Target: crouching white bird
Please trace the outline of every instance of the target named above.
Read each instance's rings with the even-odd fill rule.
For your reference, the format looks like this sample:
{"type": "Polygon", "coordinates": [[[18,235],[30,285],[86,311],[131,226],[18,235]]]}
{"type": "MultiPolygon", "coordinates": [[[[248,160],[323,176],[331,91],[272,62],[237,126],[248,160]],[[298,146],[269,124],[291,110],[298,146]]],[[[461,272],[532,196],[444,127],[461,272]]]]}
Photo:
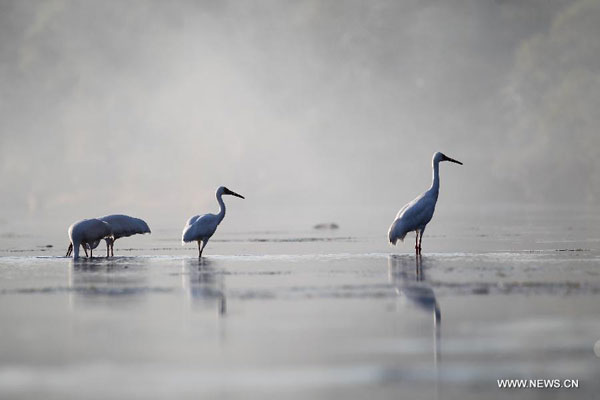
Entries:
{"type": "Polygon", "coordinates": [[[107,258],[109,255],[109,247],[110,249],[110,255],[114,257],[114,243],[118,238],[127,237],[138,234],[152,233],[147,223],[142,219],[120,214],[115,214],[113,215],[109,215],[98,218],[98,219],[107,223],[110,225],[113,233],[113,237],[105,238],[107,249],[107,258]]]}
{"type": "Polygon", "coordinates": [[[416,232],[416,241],[415,250],[417,254],[421,254],[421,249],[422,237],[427,224],[429,223],[433,216],[439,193],[439,163],[443,161],[448,161],[462,165],[462,162],[458,161],[447,156],[440,152],[436,152],[433,156],[432,162],[433,176],[432,186],[428,190],[400,209],[394,221],[390,227],[388,233],[389,242],[395,246],[398,240],[403,241],[407,233],[414,231],[416,232]]]}
{"type": "Polygon", "coordinates": [[[85,219],[74,223],[68,228],[68,232],[70,243],[66,256],[69,257],[72,252],[74,260],[75,259],[79,258],[79,247],[82,245],[87,256],[86,246],[90,248],[90,257],[92,257],[92,245],[96,242],[106,238],[112,238],[113,236],[111,226],[107,223],[98,219],[85,219]]]}
{"type": "Polygon", "coordinates": [[[182,244],[189,242],[198,241],[199,257],[201,259],[203,250],[210,239],[225,216],[226,208],[222,198],[223,195],[230,195],[245,199],[242,195],[236,193],[221,185],[216,192],[216,196],[220,209],[219,214],[211,214],[197,215],[190,218],[187,222],[183,230],[182,237],[182,244]]]}
{"type": "MultiPolygon", "coordinates": [[[[144,220],[126,215],[116,214],[97,218],[97,219],[109,224],[112,230],[113,236],[102,238],[106,241],[107,257],[114,256],[114,242],[119,238],[131,236],[135,234],[139,234],[152,233],[148,225],[144,220]]],[[[93,250],[97,248],[101,239],[98,239],[92,242],[86,243],[83,247],[87,256],[87,249],[93,250]]],[[[67,255],[69,255],[72,250],[72,246],[70,246],[67,255]]]]}

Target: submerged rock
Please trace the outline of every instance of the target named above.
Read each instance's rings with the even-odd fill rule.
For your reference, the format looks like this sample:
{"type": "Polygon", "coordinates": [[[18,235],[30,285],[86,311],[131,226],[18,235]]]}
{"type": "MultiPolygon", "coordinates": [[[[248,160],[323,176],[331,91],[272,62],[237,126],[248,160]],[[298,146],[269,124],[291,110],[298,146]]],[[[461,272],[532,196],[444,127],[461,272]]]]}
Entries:
{"type": "Polygon", "coordinates": [[[321,230],[332,229],[338,229],[339,227],[339,225],[335,223],[331,222],[333,223],[321,223],[317,224],[312,228],[321,230]]]}

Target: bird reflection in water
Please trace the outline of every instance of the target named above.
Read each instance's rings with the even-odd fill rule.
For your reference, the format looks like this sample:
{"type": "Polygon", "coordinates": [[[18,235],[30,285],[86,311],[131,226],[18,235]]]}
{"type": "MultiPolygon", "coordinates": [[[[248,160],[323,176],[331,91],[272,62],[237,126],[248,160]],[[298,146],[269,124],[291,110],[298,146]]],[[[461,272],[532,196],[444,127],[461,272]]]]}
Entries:
{"type": "Polygon", "coordinates": [[[104,302],[111,304],[118,302],[122,304],[139,300],[150,291],[147,275],[141,272],[146,266],[143,261],[130,257],[121,257],[112,259],[100,258],[78,260],[78,262],[72,261],[68,271],[69,304],[72,309],[77,301],[95,303],[104,302]]]}
{"type": "Polygon", "coordinates": [[[224,287],[224,281],[222,271],[214,267],[211,260],[203,258],[201,259],[192,258],[190,259],[184,259],[182,265],[182,285],[187,292],[191,303],[203,305],[209,305],[216,301],[218,315],[223,316],[227,313],[227,304],[224,287]]]}
{"type": "Polygon", "coordinates": [[[390,255],[388,259],[388,276],[389,280],[394,286],[398,295],[417,308],[431,314],[433,318],[433,335],[434,365],[436,377],[436,391],[438,391],[437,386],[439,379],[439,374],[438,363],[441,362],[441,311],[431,284],[427,281],[425,273],[426,269],[426,262],[427,258],[423,259],[421,255],[412,256],[394,255],[390,255]]]}

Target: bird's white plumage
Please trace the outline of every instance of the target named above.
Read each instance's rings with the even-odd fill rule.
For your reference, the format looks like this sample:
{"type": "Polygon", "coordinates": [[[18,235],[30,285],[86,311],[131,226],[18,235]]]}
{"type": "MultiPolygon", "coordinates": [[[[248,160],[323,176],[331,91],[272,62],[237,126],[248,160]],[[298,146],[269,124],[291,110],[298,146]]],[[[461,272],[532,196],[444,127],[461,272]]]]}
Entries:
{"type": "Polygon", "coordinates": [[[112,237],[112,230],[109,224],[98,219],[83,219],[85,220],[78,221],[72,224],[68,229],[68,233],[70,241],[73,246],[73,258],[76,259],[79,257],[79,245],[90,245],[95,242],[108,237],[112,237]]]}
{"type": "Polygon", "coordinates": [[[215,232],[222,219],[221,220],[217,214],[210,214],[198,215],[190,218],[187,222],[182,235],[182,241],[183,243],[196,241],[211,237],[215,232]]]}
{"type": "Polygon", "coordinates": [[[202,252],[208,241],[216,231],[217,227],[225,217],[226,208],[222,198],[223,195],[231,195],[242,198],[244,197],[222,186],[216,190],[216,196],[220,209],[219,214],[211,214],[197,215],[192,217],[187,221],[182,233],[182,244],[189,242],[197,241],[199,248],[199,257],[201,257],[202,252]]]}
{"type": "MultiPolygon", "coordinates": [[[[388,231],[388,239],[391,244],[395,245],[398,240],[403,241],[407,233],[414,231],[417,233],[417,241],[420,234],[422,236],[427,224],[432,220],[439,193],[439,163],[442,161],[451,161],[462,165],[462,163],[446,156],[442,153],[438,152],[433,155],[432,163],[433,177],[431,187],[425,192],[401,208],[388,231]]],[[[416,248],[420,253],[420,243],[418,242],[416,248]]]]}
{"type": "Polygon", "coordinates": [[[95,241],[87,242],[83,244],[86,249],[96,249],[103,238],[106,242],[107,250],[107,258],[109,255],[109,250],[113,253],[114,240],[124,237],[128,237],[137,234],[152,233],[148,225],[144,220],[126,215],[118,214],[113,215],[109,215],[97,218],[97,219],[110,225],[113,234],[109,237],[96,239],[95,241]]]}
{"type": "Polygon", "coordinates": [[[398,213],[388,232],[389,242],[395,245],[398,240],[403,241],[408,232],[417,231],[424,231],[425,227],[432,219],[437,199],[437,196],[427,191],[403,207],[398,213]]]}
{"type": "MultiPolygon", "coordinates": [[[[149,226],[144,220],[126,215],[118,214],[109,215],[99,218],[101,220],[108,223],[112,228],[114,237],[110,238],[106,238],[107,256],[108,258],[110,250],[110,255],[114,256],[114,241],[119,238],[133,236],[131,235],[140,234],[151,233],[149,226]]],[[[95,246],[99,245],[95,242],[95,246]]]]}
{"type": "Polygon", "coordinates": [[[115,240],[124,237],[133,236],[131,235],[139,234],[152,233],[148,225],[144,220],[126,215],[115,214],[113,215],[109,215],[98,218],[98,219],[107,223],[111,226],[115,240]]]}

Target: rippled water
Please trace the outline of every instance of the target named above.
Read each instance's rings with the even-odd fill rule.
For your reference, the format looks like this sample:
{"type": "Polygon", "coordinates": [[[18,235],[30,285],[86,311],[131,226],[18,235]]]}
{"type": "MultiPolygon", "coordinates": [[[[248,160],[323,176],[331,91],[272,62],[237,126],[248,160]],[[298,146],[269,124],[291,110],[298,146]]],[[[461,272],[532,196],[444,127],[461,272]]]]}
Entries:
{"type": "Polygon", "coordinates": [[[62,257],[67,245],[63,239],[7,237],[0,244],[0,261],[0,398],[89,399],[138,398],[383,398],[468,399],[495,398],[594,398],[600,391],[600,361],[593,349],[600,336],[600,248],[592,231],[553,234],[533,229],[506,236],[503,228],[484,233],[467,229],[454,234],[433,232],[424,243],[426,252],[419,260],[412,255],[410,242],[391,250],[378,236],[353,236],[351,232],[225,233],[209,244],[204,261],[197,261],[194,246],[181,248],[173,234],[155,231],[152,236],[124,239],[115,243],[115,257],[73,260],[62,257]],[[497,389],[497,378],[579,378],[580,389],[497,389]]]}

